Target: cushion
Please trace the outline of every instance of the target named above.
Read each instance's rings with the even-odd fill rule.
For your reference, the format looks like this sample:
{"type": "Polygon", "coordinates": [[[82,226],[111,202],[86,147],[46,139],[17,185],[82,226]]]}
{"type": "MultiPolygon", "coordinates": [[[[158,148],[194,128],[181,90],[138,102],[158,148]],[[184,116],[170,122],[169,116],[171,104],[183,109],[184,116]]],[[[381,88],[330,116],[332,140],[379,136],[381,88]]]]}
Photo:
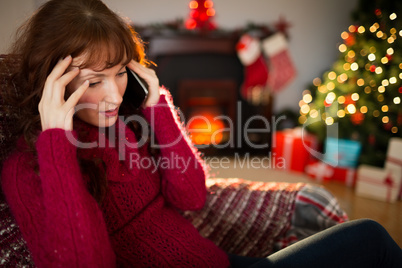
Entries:
{"type": "MultiPolygon", "coordinates": [[[[295,203],[298,193],[306,185],[302,183],[260,182],[244,180],[239,178],[223,179],[215,178],[207,179],[207,185],[210,192],[205,205],[201,211],[187,211],[182,214],[198,229],[201,235],[211,240],[217,245],[228,253],[252,257],[265,257],[288,244],[282,241],[289,241],[288,231],[291,227],[291,221],[295,208],[295,203]]],[[[297,236],[292,242],[299,240],[297,236]]]]}

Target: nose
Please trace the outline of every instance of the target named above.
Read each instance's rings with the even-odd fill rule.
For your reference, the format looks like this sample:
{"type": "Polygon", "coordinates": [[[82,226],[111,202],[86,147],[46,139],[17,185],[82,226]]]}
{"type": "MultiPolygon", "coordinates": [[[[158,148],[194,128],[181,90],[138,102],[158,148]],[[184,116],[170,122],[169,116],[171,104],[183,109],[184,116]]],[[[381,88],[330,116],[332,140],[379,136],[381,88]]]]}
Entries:
{"type": "Polygon", "coordinates": [[[123,101],[123,97],[121,93],[120,94],[119,86],[116,80],[115,79],[111,79],[113,80],[109,81],[108,86],[106,90],[107,94],[106,93],[105,101],[111,103],[118,105],[123,101]]]}

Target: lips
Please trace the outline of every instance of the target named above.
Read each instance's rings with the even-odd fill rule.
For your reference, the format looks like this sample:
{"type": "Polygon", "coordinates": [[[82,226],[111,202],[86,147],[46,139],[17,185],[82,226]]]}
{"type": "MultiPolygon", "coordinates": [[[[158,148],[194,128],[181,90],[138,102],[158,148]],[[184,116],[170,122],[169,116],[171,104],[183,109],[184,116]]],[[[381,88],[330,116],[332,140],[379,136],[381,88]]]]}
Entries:
{"type": "Polygon", "coordinates": [[[117,106],[115,109],[113,109],[99,112],[102,114],[106,117],[113,117],[117,115],[118,115],[118,110],[119,110],[117,106]]]}

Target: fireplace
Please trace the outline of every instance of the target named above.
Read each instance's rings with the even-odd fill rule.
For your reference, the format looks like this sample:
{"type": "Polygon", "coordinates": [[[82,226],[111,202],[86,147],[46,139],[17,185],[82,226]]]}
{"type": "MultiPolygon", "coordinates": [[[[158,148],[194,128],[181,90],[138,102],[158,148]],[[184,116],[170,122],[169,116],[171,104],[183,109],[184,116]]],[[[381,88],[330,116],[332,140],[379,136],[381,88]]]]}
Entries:
{"type": "MultiPolygon", "coordinates": [[[[235,152],[244,153],[248,152],[266,154],[270,151],[269,147],[261,148],[256,148],[243,141],[246,137],[242,131],[243,122],[253,115],[260,114],[269,120],[271,116],[271,103],[257,106],[251,105],[240,97],[240,89],[243,79],[243,67],[238,58],[235,49],[238,38],[234,34],[216,36],[210,35],[185,35],[149,36],[143,37],[149,44],[147,53],[151,60],[157,64],[156,71],[161,84],[168,88],[172,94],[175,105],[181,110],[186,125],[193,141],[200,150],[206,154],[231,154],[235,152]]],[[[270,134],[257,131],[256,135],[251,134],[253,140],[259,142],[270,143],[270,134]]],[[[263,124],[257,120],[249,124],[249,128],[260,128],[263,124]]]]}
{"type": "Polygon", "coordinates": [[[194,79],[181,79],[178,84],[178,103],[185,120],[187,123],[187,128],[195,145],[201,147],[222,145],[219,147],[224,147],[224,145],[229,143],[236,125],[236,112],[237,90],[237,85],[234,80],[214,79],[204,79],[200,80],[194,79]]]}

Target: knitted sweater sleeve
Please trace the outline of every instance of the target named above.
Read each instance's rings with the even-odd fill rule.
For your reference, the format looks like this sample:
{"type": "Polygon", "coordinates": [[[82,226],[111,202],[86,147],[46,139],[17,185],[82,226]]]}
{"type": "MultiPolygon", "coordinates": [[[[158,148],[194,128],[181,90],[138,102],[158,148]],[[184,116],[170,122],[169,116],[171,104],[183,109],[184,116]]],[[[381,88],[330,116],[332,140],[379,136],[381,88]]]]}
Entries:
{"type": "Polygon", "coordinates": [[[80,170],[76,156],[76,147],[67,140],[66,131],[60,129],[50,129],[41,133],[36,144],[39,167],[39,176],[30,163],[34,160],[31,153],[16,153],[5,162],[2,174],[2,185],[7,201],[31,252],[35,263],[39,267],[115,267],[115,256],[108,235],[105,223],[100,209],[96,202],[86,189],[80,170]]]}
{"type": "Polygon", "coordinates": [[[205,203],[207,193],[205,183],[206,173],[205,166],[196,149],[192,144],[185,132],[184,128],[180,122],[172,102],[170,93],[164,90],[157,105],[143,109],[143,113],[146,119],[150,124],[158,144],[160,148],[159,169],[162,179],[162,192],[168,202],[180,209],[185,210],[197,210],[202,208],[205,203]]]}

